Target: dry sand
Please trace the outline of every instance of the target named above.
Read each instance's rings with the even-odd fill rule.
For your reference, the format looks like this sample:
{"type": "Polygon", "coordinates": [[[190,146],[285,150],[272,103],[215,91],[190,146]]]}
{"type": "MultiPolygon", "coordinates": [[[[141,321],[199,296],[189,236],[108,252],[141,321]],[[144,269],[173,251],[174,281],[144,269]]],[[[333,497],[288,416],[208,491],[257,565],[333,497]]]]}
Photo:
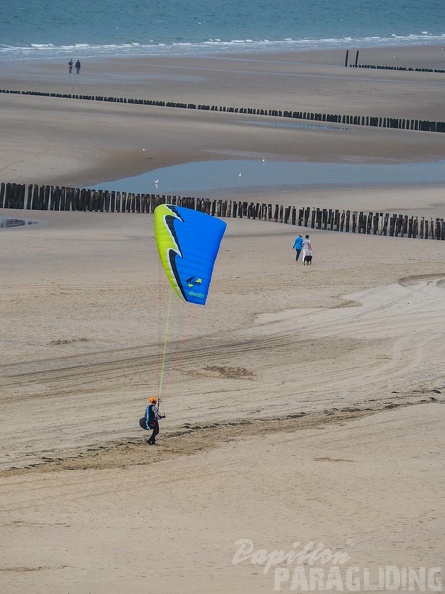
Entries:
{"type": "MultiPolygon", "coordinates": [[[[3,592],[63,593],[180,592],[273,592],[275,571],[247,561],[232,563],[239,539],[251,539],[255,549],[290,551],[296,541],[302,549],[311,542],[349,553],[345,567],[438,567],[443,559],[443,467],[445,288],[443,243],[312,231],[314,266],[296,266],[291,248],[298,228],[257,221],[229,220],[206,308],[187,306],[172,297],[160,274],[150,215],[37,212],[27,214],[41,224],[1,231],[0,466],[1,549],[0,578],[3,592]],[[163,409],[166,414],[157,449],[147,447],[137,421],[160,380],[161,341],[170,309],[163,409]]],[[[241,126],[235,115],[183,112],[158,108],[0,95],[5,134],[0,138],[1,181],[83,183],[137,173],[171,163],[226,157],[229,151],[298,160],[435,160],[444,158],[442,134],[363,129],[339,133],[241,126]]],[[[340,53],[324,52],[263,59],[149,60],[150,77],[140,77],[131,95],[151,96],[148,80],[156,81],[158,97],[194,101],[200,93],[207,103],[234,104],[250,96],[260,105],[290,105],[293,100],[284,83],[296,71],[301,94],[327,110],[331,96],[338,95],[342,113],[360,107],[391,115],[403,104],[415,117],[438,118],[437,106],[443,101],[444,75],[356,71],[339,68],[340,53]],[[366,90],[373,87],[385,108],[374,105],[366,90]],[[432,88],[425,103],[424,83],[432,88]]],[[[445,188],[421,188],[289,191],[274,190],[273,200],[286,204],[392,211],[443,217],[445,188]]],[[[102,80],[86,72],[73,84],[130,97],[124,76],[136,78],[142,61],[120,62],[102,65],[102,80]]],[[[41,64],[27,74],[25,66],[1,74],[3,88],[63,88],[53,64],[41,64]]],[[[440,63],[442,49],[415,48],[408,57],[427,66],[440,63]]],[[[409,54],[389,49],[374,58],[406,60],[409,54]]],[[[270,202],[270,190],[250,189],[248,195],[270,202]]],[[[1,215],[22,216],[22,211],[3,211],[1,215]]]]}

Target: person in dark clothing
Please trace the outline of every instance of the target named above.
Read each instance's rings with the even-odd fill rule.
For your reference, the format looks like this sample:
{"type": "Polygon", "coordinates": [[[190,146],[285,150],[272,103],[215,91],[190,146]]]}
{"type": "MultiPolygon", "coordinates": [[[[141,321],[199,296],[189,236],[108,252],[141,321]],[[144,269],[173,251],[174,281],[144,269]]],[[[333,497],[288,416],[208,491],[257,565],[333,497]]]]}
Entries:
{"type": "Polygon", "coordinates": [[[75,67],[77,75],[78,74],[79,74],[81,66],[81,64],[79,60],[79,58],[76,62],[75,67]]]}
{"type": "Polygon", "coordinates": [[[157,400],[154,396],[149,399],[150,403],[148,407],[147,405],[145,417],[142,417],[139,422],[141,428],[148,430],[152,430],[152,433],[150,437],[147,442],[150,445],[156,445],[156,437],[159,433],[159,421],[161,418],[165,418],[165,415],[160,415],[157,405],[157,400]]]}

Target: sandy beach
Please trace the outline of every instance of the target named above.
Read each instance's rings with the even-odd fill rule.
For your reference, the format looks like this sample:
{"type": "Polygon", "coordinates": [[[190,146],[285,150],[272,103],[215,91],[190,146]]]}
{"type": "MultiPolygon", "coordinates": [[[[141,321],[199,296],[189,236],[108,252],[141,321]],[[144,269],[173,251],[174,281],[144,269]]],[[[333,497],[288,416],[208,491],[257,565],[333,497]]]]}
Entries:
{"type": "MultiPolygon", "coordinates": [[[[367,162],[438,161],[444,158],[443,135],[355,126],[347,130],[339,124],[338,131],[319,128],[299,129],[263,125],[277,122],[276,118],[235,114],[43,97],[0,95],[3,133],[0,139],[1,173],[2,180],[26,183],[88,184],[135,175],[169,165],[188,162],[257,155],[267,159],[323,162],[363,160],[367,162]],[[246,121],[259,123],[247,126],[246,121]]],[[[65,64],[33,62],[2,64],[0,85],[3,89],[70,93],[170,101],[230,107],[245,107],[415,119],[443,120],[444,75],[439,73],[345,69],[343,50],[262,56],[195,58],[161,58],[84,62],[81,75],[68,75],[65,64]]],[[[362,59],[375,63],[436,67],[443,66],[444,53],[441,47],[361,50],[362,59]]]]}
{"type": "MultiPolygon", "coordinates": [[[[311,268],[296,263],[292,245],[301,228],[268,222],[228,219],[206,308],[189,306],[172,295],[160,270],[151,215],[0,210],[0,216],[36,220],[37,225],[0,230],[1,267],[0,480],[1,549],[0,580],[4,592],[93,594],[141,591],[161,594],[223,592],[250,594],[304,589],[291,586],[294,569],[325,571],[335,566],[348,592],[348,567],[360,581],[358,591],[366,591],[366,570],[375,584],[389,566],[427,571],[425,591],[437,591],[443,555],[445,291],[444,242],[311,231],[315,259],[311,268]],[[161,409],[166,415],[156,449],[148,447],[137,420],[162,379],[164,388],[161,409]],[[268,564],[267,555],[240,555],[250,546],[252,552],[332,550],[344,554],[342,563],[323,563],[306,555],[293,563],[268,564]],[[161,375],[164,336],[167,340],[166,373],[161,375]]],[[[3,132],[0,138],[0,182],[88,185],[191,161],[258,157],[279,161],[402,163],[445,160],[444,134],[359,127],[333,130],[244,125],[241,115],[0,93],[3,132]]],[[[344,52],[336,51],[201,58],[159,58],[85,62],[77,79],[58,62],[1,64],[0,88],[161,99],[210,104],[444,120],[445,74],[344,69],[344,52]]],[[[202,195],[299,206],[380,211],[444,218],[445,186],[218,190],[202,195]]],[[[443,69],[444,52],[441,46],[361,50],[362,62],[443,69]]],[[[319,574],[312,591],[327,589],[319,574]]],[[[378,591],[395,590],[387,579],[378,591]]]]}

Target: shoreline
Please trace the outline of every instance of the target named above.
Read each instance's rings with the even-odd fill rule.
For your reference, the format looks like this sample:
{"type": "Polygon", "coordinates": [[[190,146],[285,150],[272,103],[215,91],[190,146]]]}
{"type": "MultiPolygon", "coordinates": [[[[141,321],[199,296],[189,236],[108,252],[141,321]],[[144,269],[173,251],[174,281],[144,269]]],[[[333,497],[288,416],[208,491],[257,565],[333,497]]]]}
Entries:
{"type": "Polygon", "coordinates": [[[258,56],[268,57],[300,54],[302,55],[337,52],[344,55],[346,51],[370,51],[376,54],[386,50],[397,51],[413,48],[445,48],[445,35],[420,38],[415,40],[411,37],[404,40],[391,38],[382,38],[378,41],[372,42],[367,38],[350,39],[341,39],[337,44],[323,40],[302,40],[298,41],[280,40],[272,41],[267,43],[258,41],[236,43],[229,41],[210,44],[204,42],[149,45],[145,46],[136,44],[132,47],[124,45],[118,46],[109,45],[92,47],[84,46],[61,47],[33,49],[32,46],[11,48],[9,53],[0,54],[0,64],[14,63],[32,61],[56,61],[68,59],[75,56],[85,60],[91,60],[96,61],[122,59],[184,59],[215,58],[240,59],[258,56]]]}
{"type": "MultiPolygon", "coordinates": [[[[345,69],[345,55],[349,52],[348,67],[346,71],[360,71],[360,68],[348,68],[355,60],[355,52],[359,51],[359,64],[373,64],[381,66],[406,67],[433,69],[445,69],[445,39],[441,43],[431,45],[413,44],[376,47],[370,46],[337,48],[304,49],[268,51],[257,50],[248,52],[218,53],[205,53],[193,55],[168,54],[128,55],[124,54],[84,57],[81,72],[78,76],[79,82],[85,75],[89,64],[100,81],[101,69],[110,76],[118,74],[122,81],[131,80],[135,83],[139,82],[137,77],[127,79],[125,71],[118,66],[126,65],[130,73],[137,72],[144,75],[147,66],[159,67],[163,64],[170,68],[181,65],[186,68],[192,68],[194,64],[209,62],[211,64],[227,62],[229,70],[239,63],[261,64],[312,66],[335,66],[345,69]]],[[[31,59],[17,59],[9,61],[0,61],[0,81],[4,87],[4,80],[19,78],[25,74],[26,79],[32,79],[32,74],[38,78],[44,74],[54,82],[59,78],[61,73],[66,71],[66,61],[72,54],[55,57],[46,57],[42,56],[31,59]]],[[[383,76],[396,72],[413,75],[422,74],[426,80],[428,74],[441,75],[437,73],[382,70],[377,72],[383,76]]],[[[70,80],[75,80],[77,75],[73,72],[70,80]]],[[[90,84],[91,80],[83,80],[83,84],[90,84]]]]}

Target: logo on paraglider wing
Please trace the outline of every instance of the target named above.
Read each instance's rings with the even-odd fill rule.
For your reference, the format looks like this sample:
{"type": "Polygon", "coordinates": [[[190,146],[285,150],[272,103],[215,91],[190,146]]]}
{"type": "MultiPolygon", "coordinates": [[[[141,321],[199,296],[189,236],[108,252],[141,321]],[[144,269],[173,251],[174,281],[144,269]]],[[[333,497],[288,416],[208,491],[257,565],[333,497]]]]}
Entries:
{"type": "Polygon", "coordinates": [[[203,279],[192,276],[187,279],[186,282],[189,287],[198,286],[202,284],[202,280],[203,279]]]}

